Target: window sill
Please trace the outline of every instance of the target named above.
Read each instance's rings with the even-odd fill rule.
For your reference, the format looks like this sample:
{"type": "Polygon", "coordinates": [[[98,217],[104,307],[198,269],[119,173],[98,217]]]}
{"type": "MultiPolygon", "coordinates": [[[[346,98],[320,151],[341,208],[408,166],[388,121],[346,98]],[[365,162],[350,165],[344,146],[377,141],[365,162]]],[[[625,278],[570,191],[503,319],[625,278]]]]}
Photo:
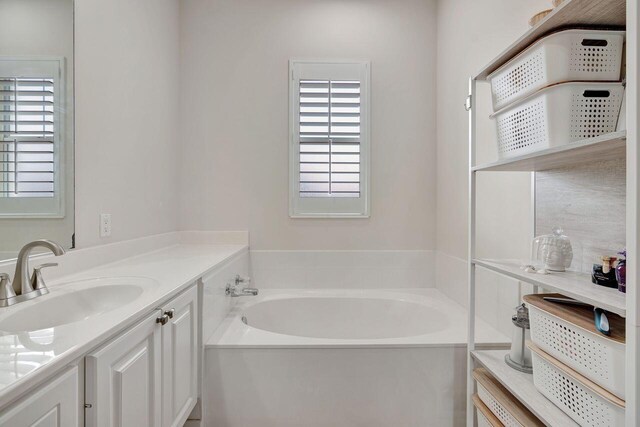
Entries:
{"type": "Polygon", "coordinates": [[[291,214],[288,216],[292,219],[369,219],[371,214],[346,214],[342,213],[340,214],[331,214],[323,213],[321,214],[291,214]]]}

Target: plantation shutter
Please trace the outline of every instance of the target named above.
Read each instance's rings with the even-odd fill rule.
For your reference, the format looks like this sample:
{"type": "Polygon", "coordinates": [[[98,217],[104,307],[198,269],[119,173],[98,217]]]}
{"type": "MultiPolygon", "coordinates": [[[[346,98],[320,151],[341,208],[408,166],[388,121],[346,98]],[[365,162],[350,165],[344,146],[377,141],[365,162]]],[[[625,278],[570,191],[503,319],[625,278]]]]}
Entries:
{"type": "Polygon", "coordinates": [[[65,151],[68,126],[65,73],[65,59],[60,57],[28,57],[22,58],[0,57],[0,218],[63,218],[65,214],[65,200],[64,159],[70,160],[65,151]]]}
{"type": "Polygon", "coordinates": [[[369,217],[369,78],[370,68],[368,62],[331,61],[325,62],[291,60],[290,65],[291,80],[290,94],[290,217],[369,217]]]}
{"type": "Polygon", "coordinates": [[[47,76],[40,78],[25,78],[0,75],[0,197],[54,197],[54,152],[55,148],[54,139],[56,125],[54,111],[55,106],[54,85],[54,78],[47,76]]]}
{"type": "Polygon", "coordinates": [[[361,82],[357,81],[301,80],[299,84],[299,109],[300,197],[360,197],[360,116],[361,112],[360,97],[361,82]]]}

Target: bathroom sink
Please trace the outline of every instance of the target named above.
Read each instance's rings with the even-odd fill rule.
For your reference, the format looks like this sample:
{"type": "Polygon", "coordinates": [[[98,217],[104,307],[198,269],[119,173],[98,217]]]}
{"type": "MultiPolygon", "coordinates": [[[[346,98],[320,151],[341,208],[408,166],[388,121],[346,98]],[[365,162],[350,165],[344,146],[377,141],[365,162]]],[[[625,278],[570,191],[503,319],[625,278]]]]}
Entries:
{"type": "Polygon", "coordinates": [[[51,292],[26,303],[20,303],[11,307],[12,311],[4,316],[0,315],[0,331],[12,333],[44,329],[82,321],[124,306],[136,300],[148,286],[157,283],[151,279],[139,277],[119,277],[117,278],[103,278],[72,282],[55,286],[51,292]]]}

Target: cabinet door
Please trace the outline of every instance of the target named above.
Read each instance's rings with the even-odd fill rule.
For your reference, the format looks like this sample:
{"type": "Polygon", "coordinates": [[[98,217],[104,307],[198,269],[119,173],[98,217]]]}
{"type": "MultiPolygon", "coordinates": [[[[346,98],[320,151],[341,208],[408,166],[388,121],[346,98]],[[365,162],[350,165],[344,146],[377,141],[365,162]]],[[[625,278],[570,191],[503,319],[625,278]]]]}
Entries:
{"type": "Polygon", "coordinates": [[[86,358],[86,404],[92,405],[85,410],[87,427],[161,427],[161,326],[156,321],[160,312],[158,311],[86,358]]]}
{"type": "Polygon", "coordinates": [[[49,382],[27,397],[0,414],[0,426],[23,427],[80,427],[79,373],[77,365],[49,382]]]}
{"type": "Polygon", "coordinates": [[[199,358],[198,311],[198,299],[197,286],[193,285],[190,289],[163,306],[166,311],[173,310],[173,316],[167,324],[162,327],[163,367],[163,427],[178,427],[183,425],[196,403],[198,395],[198,364],[199,358]]]}

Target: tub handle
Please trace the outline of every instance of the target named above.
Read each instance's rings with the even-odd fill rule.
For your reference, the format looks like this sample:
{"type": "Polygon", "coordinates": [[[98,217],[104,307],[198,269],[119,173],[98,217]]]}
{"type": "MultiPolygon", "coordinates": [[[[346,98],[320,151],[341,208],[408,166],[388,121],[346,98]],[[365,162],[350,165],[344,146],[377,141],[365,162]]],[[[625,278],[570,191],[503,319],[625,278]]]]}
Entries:
{"type": "Polygon", "coordinates": [[[242,283],[251,283],[251,278],[247,277],[241,277],[238,273],[235,278],[235,285],[237,286],[242,283]]]}

